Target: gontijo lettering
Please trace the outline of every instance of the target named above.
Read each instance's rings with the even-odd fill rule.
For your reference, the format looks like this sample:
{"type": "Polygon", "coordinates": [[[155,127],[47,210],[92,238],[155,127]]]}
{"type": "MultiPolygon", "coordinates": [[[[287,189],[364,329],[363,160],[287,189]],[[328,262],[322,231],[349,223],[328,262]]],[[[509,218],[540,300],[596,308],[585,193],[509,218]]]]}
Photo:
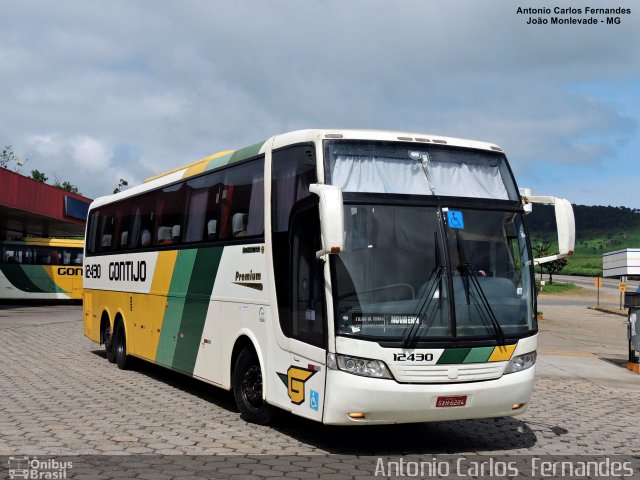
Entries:
{"type": "Polygon", "coordinates": [[[118,281],[124,281],[145,282],[147,274],[146,261],[121,261],[119,262],[110,262],[108,270],[109,276],[109,280],[118,281]]]}

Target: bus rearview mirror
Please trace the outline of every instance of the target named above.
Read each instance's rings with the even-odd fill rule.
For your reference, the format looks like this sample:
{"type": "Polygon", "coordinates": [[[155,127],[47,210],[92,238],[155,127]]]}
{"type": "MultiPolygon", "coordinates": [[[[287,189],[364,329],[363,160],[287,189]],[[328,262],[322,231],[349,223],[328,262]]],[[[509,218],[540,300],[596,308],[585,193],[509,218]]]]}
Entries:
{"type": "Polygon", "coordinates": [[[344,249],[344,213],[342,193],[341,189],[335,186],[322,184],[310,184],[310,192],[316,194],[319,198],[319,209],[322,249],[316,252],[316,257],[321,258],[325,255],[335,253],[341,253],[344,249]]]}
{"type": "Polygon", "coordinates": [[[524,196],[523,201],[527,204],[533,204],[533,203],[554,205],[558,238],[558,254],[540,258],[534,258],[534,263],[537,264],[545,263],[569,256],[573,255],[575,244],[575,223],[573,209],[571,204],[568,200],[549,196],[524,196]]]}

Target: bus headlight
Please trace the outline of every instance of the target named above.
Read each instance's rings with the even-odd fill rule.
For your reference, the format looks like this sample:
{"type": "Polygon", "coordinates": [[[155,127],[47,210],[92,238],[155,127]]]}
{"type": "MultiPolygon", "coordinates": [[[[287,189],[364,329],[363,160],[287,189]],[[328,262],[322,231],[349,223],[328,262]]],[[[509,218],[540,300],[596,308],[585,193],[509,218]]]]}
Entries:
{"type": "Polygon", "coordinates": [[[394,379],[384,361],[349,356],[338,354],[329,353],[327,356],[327,364],[328,368],[344,371],[356,375],[375,378],[394,379]]]}
{"type": "Polygon", "coordinates": [[[517,356],[511,359],[505,371],[505,375],[506,374],[514,373],[526,370],[530,368],[535,364],[537,355],[536,350],[522,355],[517,356]]]}

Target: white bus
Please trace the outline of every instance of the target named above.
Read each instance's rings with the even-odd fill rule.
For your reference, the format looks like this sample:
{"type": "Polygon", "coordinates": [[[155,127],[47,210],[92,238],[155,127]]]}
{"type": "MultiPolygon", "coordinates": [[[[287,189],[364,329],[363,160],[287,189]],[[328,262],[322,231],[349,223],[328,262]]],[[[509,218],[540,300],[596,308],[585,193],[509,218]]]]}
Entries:
{"type": "Polygon", "coordinates": [[[93,201],[88,218],[84,272],[84,330],[86,337],[105,345],[107,359],[125,369],[131,355],[178,371],[232,391],[243,419],[267,424],[275,407],[328,424],[382,424],[516,415],[525,411],[532,395],[537,344],[536,304],[531,253],[525,216],[531,202],[555,203],[561,256],[573,253],[574,229],[571,204],[552,197],[521,197],[503,151],[493,144],[429,135],[386,131],[306,130],[282,134],[238,151],[225,151],[153,178],[138,187],[93,201]]]}
{"type": "Polygon", "coordinates": [[[8,240],[0,241],[0,301],[7,300],[80,300],[82,296],[82,263],[84,242],[80,239],[46,238],[33,238],[28,237],[18,240],[8,240]]]}

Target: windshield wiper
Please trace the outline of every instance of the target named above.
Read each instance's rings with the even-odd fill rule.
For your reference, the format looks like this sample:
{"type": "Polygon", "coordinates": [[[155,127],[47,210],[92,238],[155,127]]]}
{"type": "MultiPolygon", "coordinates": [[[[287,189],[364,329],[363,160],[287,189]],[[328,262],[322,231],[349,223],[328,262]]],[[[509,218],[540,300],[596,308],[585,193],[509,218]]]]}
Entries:
{"type": "MultiPolygon", "coordinates": [[[[441,280],[446,268],[442,263],[440,251],[439,240],[437,232],[434,232],[435,255],[436,265],[432,271],[423,293],[418,300],[415,312],[415,319],[409,330],[401,343],[401,348],[409,348],[414,346],[420,326],[422,323],[422,315],[428,313],[428,309],[432,301],[435,294],[436,288],[440,287],[439,290],[439,299],[442,299],[442,295],[441,280]]],[[[427,325],[427,331],[431,326],[433,321],[433,317],[427,325]]]]}
{"type": "Polygon", "coordinates": [[[480,303],[483,309],[478,309],[482,312],[484,310],[485,314],[489,319],[492,325],[498,345],[505,345],[505,339],[504,332],[492,309],[490,304],[479,282],[475,271],[470,263],[466,260],[459,232],[455,231],[460,264],[458,268],[461,274],[466,273],[466,279],[463,279],[467,304],[470,305],[470,284],[473,285],[480,298],[480,303]]]}
{"type": "MultiPolygon", "coordinates": [[[[433,269],[423,293],[418,301],[418,305],[414,314],[415,319],[406,335],[401,342],[401,348],[410,348],[414,346],[420,326],[422,323],[422,315],[427,313],[439,284],[445,270],[445,266],[439,265],[433,269]]],[[[433,317],[427,326],[430,327],[433,322],[433,317]]],[[[440,294],[442,294],[441,289],[440,290],[440,294]]]]}

